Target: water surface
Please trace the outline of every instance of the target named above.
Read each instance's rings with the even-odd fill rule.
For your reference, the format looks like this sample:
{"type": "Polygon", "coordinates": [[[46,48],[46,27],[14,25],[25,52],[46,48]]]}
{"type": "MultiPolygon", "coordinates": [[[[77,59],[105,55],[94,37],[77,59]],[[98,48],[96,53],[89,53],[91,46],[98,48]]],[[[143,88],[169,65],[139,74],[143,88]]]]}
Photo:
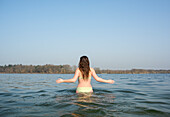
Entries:
{"type": "Polygon", "coordinates": [[[95,81],[92,77],[92,85],[95,93],[89,94],[75,94],[77,83],[70,83],[56,84],[55,80],[59,78],[67,79],[73,77],[73,74],[0,74],[0,117],[43,117],[41,116],[54,117],[60,116],[81,117],[87,116],[98,117],[110,116],[117,117],[134,117],[138,116],[153,117],[166,117],[170,116],[170,74],[99,74],[99,76],[105,79],[113,79],[117,82],[114,84],[110,84],[102,83],[95,81]]]}

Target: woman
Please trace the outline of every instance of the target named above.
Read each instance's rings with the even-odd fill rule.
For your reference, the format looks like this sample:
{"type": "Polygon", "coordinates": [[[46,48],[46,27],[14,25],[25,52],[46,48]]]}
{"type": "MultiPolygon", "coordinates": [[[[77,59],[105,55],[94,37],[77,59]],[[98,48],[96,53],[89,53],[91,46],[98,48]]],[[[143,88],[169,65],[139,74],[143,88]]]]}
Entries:
{"type": "Polygon", "coordinates": [[[93,77],[96,81],[101,82],[113,84],[116,81],[112,80],[105,80],[97,76],[94,69],[89,67],[91,66],[90,65],[89,60],[87,56],[82,56],[80,59],[79,66],[80,67],[76,69],[74,77],[72,79],[68,79],[66,80],[60,79],[56,80],[57,83],[61,83],[65,82],[67,83],[76,82],[77,78],[79,78],[79,83],[77,87],[76,93],[89,92],[93,92],[93,90],[90,81],[91,83],[91,76],[93,76],[93,77]]]}

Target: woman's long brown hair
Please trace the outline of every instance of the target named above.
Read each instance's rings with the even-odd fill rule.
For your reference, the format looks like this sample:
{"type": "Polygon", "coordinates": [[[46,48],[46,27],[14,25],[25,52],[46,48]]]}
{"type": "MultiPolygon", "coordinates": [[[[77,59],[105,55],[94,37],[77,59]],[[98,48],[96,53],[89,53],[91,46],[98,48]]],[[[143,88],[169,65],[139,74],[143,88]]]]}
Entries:
{"type": "Polygon", "coordinates": [[[79,69],[81,71],[83,79],[86,80],[88,79],[90,70],[90,66],[88,65],[90,65],[89,60],[87,56],[82,56],[81,58],[80,56],[79,69]]]}

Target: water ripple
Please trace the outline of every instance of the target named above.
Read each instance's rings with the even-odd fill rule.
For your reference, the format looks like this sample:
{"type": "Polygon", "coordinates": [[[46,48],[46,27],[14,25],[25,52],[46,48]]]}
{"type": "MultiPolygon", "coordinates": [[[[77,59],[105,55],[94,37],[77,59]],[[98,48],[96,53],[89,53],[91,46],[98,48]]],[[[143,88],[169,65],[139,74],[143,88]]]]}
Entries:
{"type": "Polygon", "coordinates": [[[54,116],[54,117],[61,116],[84,117],[82,116],[104,117],[111,116],[122,117],[126,116],[133,117],[139,116],[154,117],[170,117],[170,89],[170,75],[163,74],[145,75],[140,74],[135,75],[125,74],[118,75],[114,74],[101,74],[100,76],[105,79],[110,78],[114,79],[116,82],[116,84],[112,84],[98,83],[93,79],[92,80],[94,92],[92,93],[84,93],[76,94],[76,88],[77,84],[75,83],[56,84],[55,81],[58,78],[69,78],[73,76],[73,74],[15,74],[0,74],[0,117],[10,117],[17,116],[15,117],[30,116],[45,116],[49,117],[54,116]]]}

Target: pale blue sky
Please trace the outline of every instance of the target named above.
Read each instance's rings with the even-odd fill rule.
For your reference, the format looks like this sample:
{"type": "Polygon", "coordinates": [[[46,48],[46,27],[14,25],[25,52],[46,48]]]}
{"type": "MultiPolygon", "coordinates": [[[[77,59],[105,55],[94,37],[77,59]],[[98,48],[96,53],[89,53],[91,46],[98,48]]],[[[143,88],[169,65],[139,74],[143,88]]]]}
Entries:
{"type": "Polygon", "coordinates": [[[79,57],[83,55],[87,55],[91,62],[91,67],[99,67],[103,69],[130,69],[134,68],[155,69],[170,69],[170,0],[0,0],[0,65],[11,64],[42,64],[53,64],[57,65],[62,64],[78,65],[79,57]]]}

